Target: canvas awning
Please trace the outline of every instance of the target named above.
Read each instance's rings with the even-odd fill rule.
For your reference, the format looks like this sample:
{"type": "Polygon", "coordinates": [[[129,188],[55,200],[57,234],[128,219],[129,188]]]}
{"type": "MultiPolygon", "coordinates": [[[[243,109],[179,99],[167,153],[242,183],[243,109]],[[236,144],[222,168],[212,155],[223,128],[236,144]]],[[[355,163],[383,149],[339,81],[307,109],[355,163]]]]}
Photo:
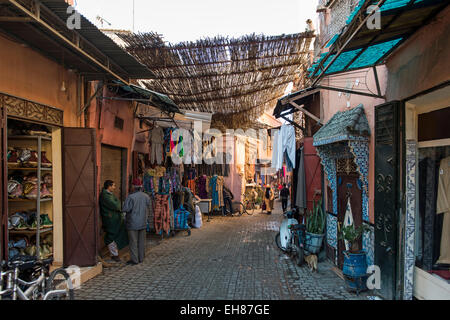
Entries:
{"type": "Polygon", "coordinates": [[[337,142],[349,140],[360,140],[365,141],[369,139],[370,135],[370,129],[368,121],[365,114],[363,105],[361,104],[350,110],[342,112],[337,112],[313,137],[313,144],[315,147],[337,142]]]}
{"type": "Polygon", "coordinates": [[[348,19],[347,24],[343,31],[332,38],[326,46],[330,48],[328,53],[323,53],[318,60],[308,69],[310,78],[313,79],[314,88],[324,76],[360,69],[372,67],[382,64],[389,55],[421,27],[426,24],[439,12],[449,4],[449,0],[360,0],[358,5],[348,19]],[[380,28],[369,23],[373,16],[366,11],[370,5],[378,5],[381,16],[381,23],[380,28]]]}

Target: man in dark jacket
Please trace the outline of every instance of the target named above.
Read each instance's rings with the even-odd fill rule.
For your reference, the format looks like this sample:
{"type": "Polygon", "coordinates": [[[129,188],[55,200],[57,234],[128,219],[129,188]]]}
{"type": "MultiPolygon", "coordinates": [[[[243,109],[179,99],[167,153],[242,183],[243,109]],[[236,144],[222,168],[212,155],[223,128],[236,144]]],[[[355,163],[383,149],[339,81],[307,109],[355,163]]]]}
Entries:
{"type": "Polygon", "coordinates": [[[282,201],[282,205],[283,213],[286,211],[287,207],[288,200],[290,193],[289,189],[287,188],[286,183],[284,183],[280,193],[280,196],[282,201]]]}
{"type": "Polygon", "coordinates": [[[224,201],[223,214],[226,215],[228,211],[231,216],[233,214],[232,201],[233,198],[234,200],[234,197],[231,191],[225,186],[223,186],[223,197],[224,201]]]}
{"type": "Polygon", "coordinates": [[[110,180],[106,180],[104,183],[104,187],[100,195],[99,201],[100,207],[100,212],[102,220],[102,228],[106,233],[104,239],[105,245],[107,245],[113,260],[119,262],[121,261],[119,257],[119,250],[127,246],[128,244],[128,235],[123,220],[120,202],[113,193],[116,187],[114,182],[110,180]]]}
{"type": "Polygon", "coordinates": [[[130,254],[130,260],[126,264],[135,265],[143,262],[145,255],[146,229],[147,223],[147,214],[150,203],[150,197],[142,191],[142,183],[140,179],[135,179],[133,182],[133,186],[134,192],[127,197],[124,204],[123,211],[126,212],[126,226],[128,231],[130,254]]]}

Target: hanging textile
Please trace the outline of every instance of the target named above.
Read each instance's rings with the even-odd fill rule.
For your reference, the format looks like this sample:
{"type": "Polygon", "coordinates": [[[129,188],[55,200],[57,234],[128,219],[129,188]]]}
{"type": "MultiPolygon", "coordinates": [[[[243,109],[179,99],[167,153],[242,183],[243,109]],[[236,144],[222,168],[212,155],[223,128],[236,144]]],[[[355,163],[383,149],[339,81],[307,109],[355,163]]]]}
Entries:
{"type": "Polygon", "coordinates": [[[157,163],[158,165],[162,164],[163,160],[163,152],[164,134],[163,129],[157,126],[150,131],[150,136],[149,138],[151,143],[150,158],[151,163],[153,164],[157,163]]]}
{"type": "Polygon", "coordinates": [[[157,234],[162,234],[162,231],[169,235],[170,227],[170,216],[169,199],[169,195],[157,194],[155,202],[154,221],[155,230],[157,234]]]}
{"type": "Polygon", "coordinates": [[[235,161],[236,165],[236,168],[239,175],[244,175],[245,155],[245,142],[244,138],[240,137],[237,137],[236,140],[236,153],[235,151],[236,157],[235,161]]]}
{"type": "Polygon", "coordinates": [[[217,182],[218,176],[214,176],[212,177],[211,177],[208,184],[210,192],[211,192],[212,205],[212,209],[215,210],[219,208],[219,202],[217,186],[217,182]]]}
{"type": "Polygon", "coordinates": [[[296,181],[296,182],[295,205],[301,209],[305,209],[307,208],[306,185],[305,177],[304,156],[304,149],[302,146],[298,151],[299,158],[298,159],[298,163],[296,181]]]}
{"type": "Polygon", "coordinates": [[[196,189],[197,191],[197,195],[202,199],[207,199],[208,196],[206,186],[206,177],[207,176],[203,175],[199,177],[198,176],[196,189]]]}
{"type": "Polygon", "coordinates": [[[217,179],[217,185],[218,201],[218,205],[219,207],[223,207],[224,205],[223,192],[224,180],[223,176],[218,176],[217,179]]]}
{"type": "Polygon", "coordinates": [[[440,256],[437,262],[439,264],[450,264],[450,156],[441,160],[439,170],[438,192],[437,201],[437,209],[436,214],[444,214],[443,222],[443,226],[442,230],[441,239],[440,256]]]}

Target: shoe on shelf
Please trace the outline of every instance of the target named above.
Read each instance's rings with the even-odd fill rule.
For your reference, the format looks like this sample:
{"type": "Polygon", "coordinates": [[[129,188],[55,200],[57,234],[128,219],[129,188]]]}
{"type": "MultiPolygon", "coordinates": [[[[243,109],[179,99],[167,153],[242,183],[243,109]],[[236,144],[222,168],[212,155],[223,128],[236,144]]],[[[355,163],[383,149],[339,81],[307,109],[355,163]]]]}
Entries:
{"type": "Polygon", "coordinates": [[[51,198],[53,195],[52,194],[47,187],[47,186],[44,182],[41,186],[41,198],[51,198]]]}
{"type": "Polygon", "coordinates": [[[32,154],[30,153],[33,152],[29,149],[23,148],[21,149],[19,149],[18,154],[19,158],[18,158],[22,165],[25,166],[25,165],[31,158],[32,154]]]}
{"type": "Polygon", "coordinates": [[[20,167],[20,163],[17,151],[13,148],[8,148],[7,159],[8,167],[11,168],[16,168],[20,167]]]}
{"type": "Polygon", "coordinates": [[[44,227],[52,227],[53,225],[53,224],[48,215],[49,214],[42,214],[40,215],[41,219],[41,226],[44,227]]]}
{"type": "Polygon", "coordinates": [[[38,155],[37,151],[31,151],[31,156],[28,160],[26,164],[27,167],[32,167],[34,168],[38,166],[38,155]]]}
{"type": "Polygon", "coordinates": [[[23,188],[22,184],[15,180],[10,179],[8,182],[8,197],[14,199],[21,198],[23,195],[23,188]]]}
{"type": "Polygon", "coordinates": [[[41,167],[47,168],[51,168],[52,167],[52,163],[48,160],[46,156],[46,152],[45,151],[41,151],[41,167]]]}
{"type": "Polygon", "coordinates": [[[27,199],[37,199],[37,194],[38,190],[37,187],[37,183],[30,182],[26,182],[25,184],[24,182],[24,194],[27,199]]]}

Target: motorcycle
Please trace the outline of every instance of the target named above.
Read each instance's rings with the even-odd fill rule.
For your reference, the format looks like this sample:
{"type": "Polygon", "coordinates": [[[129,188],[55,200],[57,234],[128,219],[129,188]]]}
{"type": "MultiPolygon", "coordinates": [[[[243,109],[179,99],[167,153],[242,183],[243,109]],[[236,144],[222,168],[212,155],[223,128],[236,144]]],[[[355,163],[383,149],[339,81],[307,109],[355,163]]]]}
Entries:
{"type": "Polygon", "coordinates": [[[294,217],[294,211],[286,211],[284,214],[285,219],[281,223],[279,231],[275,237],[275,241],[279,249],[288,254],[293,258],[297,265],[301,266],[304,261],[304,254],[305,232],[306,228],[304,224],[300,224],[294,217]]]}

